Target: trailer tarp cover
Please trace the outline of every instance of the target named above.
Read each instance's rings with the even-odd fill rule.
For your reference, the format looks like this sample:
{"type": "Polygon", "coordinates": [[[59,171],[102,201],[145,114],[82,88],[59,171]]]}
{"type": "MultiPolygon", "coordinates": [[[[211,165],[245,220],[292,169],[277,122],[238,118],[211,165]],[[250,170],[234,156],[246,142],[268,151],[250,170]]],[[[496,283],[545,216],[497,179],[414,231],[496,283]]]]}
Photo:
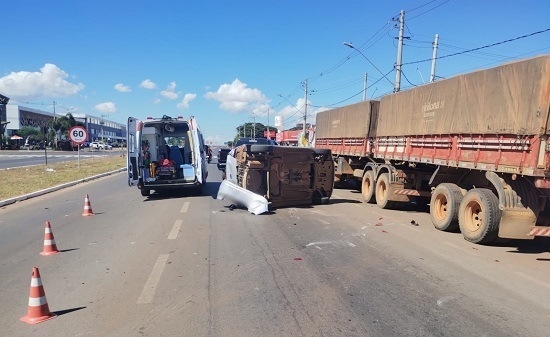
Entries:
{"type": "Polygon", "coordinates": [[[394,136],[448,134],[508,134],[531,135],[548,133],[548,116],[550,108],[550,55],[545,55],[492,68],[462,75],[382,97],[380,113],[378,119],[377,136],[394,136]]]}
{"type": "Polygon", "coordinates": [[[330,110],[319,112],[316,117],[316,128],[315,132],[316,138],[351,138],[358,137],[375,136],[374,131],[374,122],[371,126],[371,118],[375,123],[380,101],[362,101],[362,102],[330,110]]]}

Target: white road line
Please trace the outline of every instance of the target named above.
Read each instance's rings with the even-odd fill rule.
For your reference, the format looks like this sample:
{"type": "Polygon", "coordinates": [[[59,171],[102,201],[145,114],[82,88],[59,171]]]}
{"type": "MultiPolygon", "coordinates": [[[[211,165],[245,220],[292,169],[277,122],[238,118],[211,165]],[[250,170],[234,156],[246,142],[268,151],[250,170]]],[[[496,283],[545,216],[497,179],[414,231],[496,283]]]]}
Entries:
{"type": "Polygon", "coordinates": [[[188,209],[189,205],[189,202],[186,201],[182,206],[182,207],[180,211],[180,213],[186,213],[188,209]]]}
{"type": "Polygon", "coordinates": [[[460,247],[452,243],[448,242],[444,241],[446,242],[442,242],[445,244],[456,249],[467,253],[474,256],[478,256],[480,255],[476,253],[469,250],[465,248],[460,247]]]}
{"type": "Polygon", "coordinates": [[[169,254],[161,254],[158,258],[148,279],[145,284],[141,294],[137,300],[137,304],[151,303],[152,302],[155,291],[167,262],[169,254]]]}
{"type": "Polygon", "coordinates": [[[306,247],[313,246],[323,245],[330,244],[334,244],[334,241],[319,241],[317,242],[312,242],[307,244],[306,247]]]}
{"type": "Polygon", "coordinates": [[[550,288],[550,284],[539,280],[529,276],[521,272],[516,272],[517,275],[531,281],[539,284],[540,285],[550,288]]]}
{"type": "Polygon", "coordinates": [[[180,228],[182,224],[182,220],[181,219],[177,219],[179,220],[176,220],[172,229],[170,233],[169,234],[167,239],[171,240],[175,240],[177,238],[180,228]]]}

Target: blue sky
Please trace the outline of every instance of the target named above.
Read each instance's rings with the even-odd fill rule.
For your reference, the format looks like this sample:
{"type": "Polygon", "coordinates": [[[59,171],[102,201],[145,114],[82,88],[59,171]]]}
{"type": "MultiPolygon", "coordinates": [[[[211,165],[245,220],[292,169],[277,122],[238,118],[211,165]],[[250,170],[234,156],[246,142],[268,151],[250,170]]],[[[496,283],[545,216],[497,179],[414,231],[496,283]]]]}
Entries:
{"type": "Polygon", "coordinates": [[[63,111],[86,113],[125,123],[128,117],[195,116],[207,139],[216,145],[234,138],[236,127],[246,122],[269,123],[273,127],[275,114],[284,117],[284,130],[303,120],[305,109],[305,81],[308,85],[307,123],[314,122],[316,112],[357,102],[362,99],[365,71],[367,75],[367,98],[376,98],[392,92],[397,52],[397,19],[401,10],[405,10],[405,45],[403,49],[401,91],[429,80],[431,62],[417,62],[432,58],[432,44],[435,34],[440,35],[436,76],[444,78],[532,56],[550,53],[549,0],[445,0],[373,1],[285,0],[181,1],[99,0],[90,1],[18,0],[1,4],[0,93],[11,98],[10,103],[52,112],[55,100],[57,113],[63,111]],[[349,42],[365,56],[346,46],[342,42],[349,42]],[[492,44],[497,45],[468,52],[492,44]]]}

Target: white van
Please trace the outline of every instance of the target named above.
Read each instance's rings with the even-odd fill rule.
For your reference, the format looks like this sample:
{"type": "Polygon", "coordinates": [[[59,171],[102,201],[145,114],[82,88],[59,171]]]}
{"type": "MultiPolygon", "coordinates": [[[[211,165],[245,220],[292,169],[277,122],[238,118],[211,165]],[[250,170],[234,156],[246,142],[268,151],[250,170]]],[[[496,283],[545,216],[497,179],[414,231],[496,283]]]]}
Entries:
{"type": "Polygon", "coordinates": [[[128,117],[127,134],[127,162],[128,182],[130,186],[137,185],[141,192],[142,196],[149,196],[152,190],[159,193],[163,190],[169,190],[191,188],[201,192],[208,175],[205,147],[203,136],[194,116],[185,121],[182,117],[174,118],[165,115],[161,118],[152,118],[142,121],[132,117],[128,117]]]}

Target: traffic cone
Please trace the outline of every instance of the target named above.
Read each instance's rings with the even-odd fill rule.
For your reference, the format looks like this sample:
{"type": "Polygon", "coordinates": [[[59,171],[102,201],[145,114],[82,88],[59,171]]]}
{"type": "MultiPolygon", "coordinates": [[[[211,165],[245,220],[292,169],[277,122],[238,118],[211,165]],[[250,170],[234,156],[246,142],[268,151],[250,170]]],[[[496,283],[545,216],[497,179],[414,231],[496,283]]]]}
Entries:
{"type": "Polygon", "coordinates": [[[30,292],[28,306],[28,311],[27,316],[21,317],[20,320],[29,324],[35,324],[40,323],[49,319],[55,318],[57,316],[50,312],[45,294],[40,276],[39,271],[37,267],[33,267],[33,272],[31,280],[30,292]]]}
{"type": "Polygon", "coordinates": [[[42,255],[51,255],[55,254],[59,252],[57,248],[53,233],[51,229],[51,226],[49,221],[46,222],[46,223],[44,239],[44,247],[43,252],[39,253],[42,255]]]}
{"type": "Polygon", "coordinates": [[[95,215],[92,210],[88,194],[86,194],[84,209],[82,216],[91,216],[95,215]]]}

